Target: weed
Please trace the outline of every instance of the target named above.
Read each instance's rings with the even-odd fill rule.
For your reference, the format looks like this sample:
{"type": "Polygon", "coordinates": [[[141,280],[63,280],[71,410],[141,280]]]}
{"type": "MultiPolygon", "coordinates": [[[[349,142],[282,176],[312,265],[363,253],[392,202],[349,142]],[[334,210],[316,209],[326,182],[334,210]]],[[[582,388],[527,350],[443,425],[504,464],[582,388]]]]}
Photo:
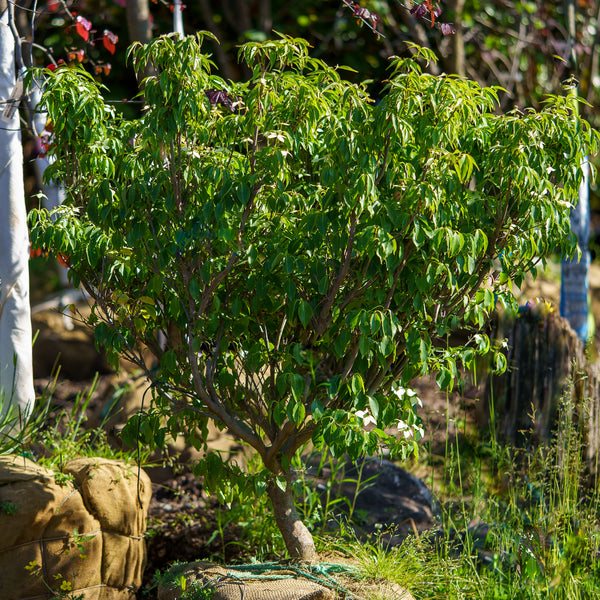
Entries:
{"type": "MultiPolygon", "coordinates": [[[[62,465],[73,458],[86,457],[96,457],[116,459],[132,464],[137,462],[148,464],[149,451],[138,457],[137,450],[125,451],[114,447],[109,443],[104,421],[94,428],[86,427],[87,411],[98,382],[97,374],[87,391],[81,392],[77,395],[70,409],[55,407],[51,402],[59,373],[57,369],[54,378],[48,385],[36,403],[30,419],[21,427],[15,427],[16,417],[13,413],[0,419],[0,431],[7,429],[10,433],[0,436],[0,455],[16,454],[30,458],[45,466],[62,472],[62,465]]],[[[68,481],[59,475],[57,482],[60,486],[68,481]]]]}
{"type": "Polygon", "coordinates": [[[73,545],[77,548],[79,552],[79,556],[82,560],[87,558],[87,555],[85,553],[85,544],[90,541],[94,539],[95,535],[94,534],[90,535],[80,534],[76,527],[73,532],[73,537],[72,541],[73,545]]]}
{"type": "Polygon", "coordinates": [[[298,510],[303,520],[314,533],[323,535],[330,529],[339,527],[339,520],[343,519],[350,523],[360,524],[364,522],[364,515],[356,509],[356,502],[359,494],[374,483],[376,476],[363,480],[365,461],[361,461],[357,464],[350,464],[347,460],[333,458],[330,453],[314,453],[294,459],[294,467],[298,475],[296,495],[298,510]],[[343,493],[344,486],[353,490],[349,496],[343,493]],[[308,470],[305,465],[309,465],[308,470]]]}
{"type": "Polygon", "coordinates": [[[535,448],[519,449],[504,447],[495,439],[493,427],[489,438],[473,448],[474,456],[465,461],[462,456],[465,446],[448,436],[445,485],[442,491],[447,497],[444,514],[444,546],[449,554],[459,559],[458,573],[468,574],[472,582],[477,582],[476,597],[493,599],[500,598],[531,599],[553,597],[561,600],[591,598],[600,596],[600,544],[598,488],[589,488],[582,459],[583,443],[575,415],[568,390],[559,408],[557,431],[551,443],[535,448]],[[465,463],[470,466],[467,478],[464,469],[465,463]],[[486,470],[485,463],[491,463],[494,468],[486,470]]]}
{"type": "Polygon", "coordinates": [[[61,472],[56,472],[54,475],[54,479],[56,484],[61,487],[64,487],[74,480],[74,478],[72,474],[61,472]]]}
{"type": "Polygon", "coordinates": [[[84,600],[84,594],[76,594],[73,590],[73,583],[67,579],[60,573],[53,575],[54,585],[49,585],[44,577],[42,566],[36,561],[31,561],[25,566],[25,570],[31,575],[35,577],[40,578],[44,585],[48,590],[50,596],[48,596],[49,600],[84,600]]]}
{"type": "Polygon", "coordinates": [[[188,582],[182,570],[186,567],[186,563],[174,562],[166,573],[155,572],[153,579],[153,587],[165,586],[173,590],[178,589],[182,591],[177,597],[181,600],[211,600],[214,594],[214,590],[210,585],[199,580],[188,582]]]}
{"type": "Polygon", "coordinates": [[[450,600],[473,598],[481,600],[533,600],[550,598],[558,600],[585,600],[600,597],[600,493],[597,483],[591,486],[582,459],[583,442],[576,411],[567,392],[558,412],[557,431],[551,443],[535,448],[518,449],[504,446],[495,438],[493,423],[488,437],[478,437],[465,420],[451,423],[447,406],[446,449],[442,464],[443,478],[430,478],[439,482],[437,493],[442,512],[442,526],[439,531],[411,535],[394,547],[384,540],[393,538],[393,532],[380,532],[370,539],[358,541],[349,522],[337,523],[336,539],[332,539],[314,515],[321,519],[343,503],[333,480],[341,474],[331,467],[331,481],[325,482],[319,496],[312,488],[303,492],[304,509],[321,528],[318,543],[322,550],[345,554],[358,566],[358,577],[373,582],[389,581],[405,587],[419,600],[443,598],[450,600]]]}
{"type": "Polygon", "coordinates": [[[380,532],[372,541],[359,540],[351,534],[347,541],[334,543],[334,546],[338,551],[349,555],[358,566],[357,576],[368,581],[377,582],[393,582],[410,591],[413,596],[420,599],[437,598],[470,598],[475,590],[469,570],[465,570],[458,559],[450,557],[445,552],[433,551],[434,545],[430,539],[433,534],[408,536],[400,545],[391,546],[384,541],[384,532],[380,532]]]}
{"type": "Polygon", "coordinates": [[[2,501],[0,504],[0,511],[7,515],[14,515],[18,511],[19,507],[18,505],[9,501],[2,501]]]}
{"type": "MultiPolygon", "coordinates": [[[[212,507],[216,526],[206,545],[210,546],[218,539],[220,550],[209,556],[210,560],[225,562],[251,548],[256,559],[261,560],[271,559],[284,554],[284,544],[276,524],[271,505],[266,493],[255,494],[255,487],[245,488],[240,485],[231,485],[226,492],[218,491],[215,495],[212,507]]],[[[259,454],[247,457],[244,479],[248,481],[260,481],[261,461],[259,454]]]]}

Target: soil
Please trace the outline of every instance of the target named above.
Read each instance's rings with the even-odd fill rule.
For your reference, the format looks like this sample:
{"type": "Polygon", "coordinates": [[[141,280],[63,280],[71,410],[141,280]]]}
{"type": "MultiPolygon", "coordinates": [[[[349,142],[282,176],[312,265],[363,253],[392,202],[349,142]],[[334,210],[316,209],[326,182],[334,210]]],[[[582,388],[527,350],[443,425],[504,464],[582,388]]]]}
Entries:
{"type": "MultiPolygon", "coordinates": [[[[156,574],[164,572],[167,566],[176,562],[191,562],[197,560],[222,560],[224,543],[226,548],[237,547],[227,543],[238,539],[235,528],[231,523],[226,527],[222,538],[215,534],[217,530],[215,513],[219,508],[216,500],[208,498],[203,491],[201,482],[189,472],[153,485],[153,494],[149,510],[147,537],[148,560],[143,583],[137,595],[138,600],[154,600],[156,596],[156,574]]],[[[238,562],[244,554],[241,549],[236,553],[227,551],[226,561],[238,562]]]]}

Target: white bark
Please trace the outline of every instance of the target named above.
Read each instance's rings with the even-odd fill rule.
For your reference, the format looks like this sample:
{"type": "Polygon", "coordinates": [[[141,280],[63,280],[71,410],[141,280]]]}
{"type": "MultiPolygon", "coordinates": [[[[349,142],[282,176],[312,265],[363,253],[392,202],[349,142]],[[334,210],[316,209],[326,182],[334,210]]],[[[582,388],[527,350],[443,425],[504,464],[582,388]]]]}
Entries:
{"type": "MultiPolygon", "coordinates": [[[[32,336],[30,314],[28,261],[29,247],[23,176],[23,156],[21,142],[19,115],[16,109],[11,118],[0,120],[0,405],[0,415],[4,415],[12,406],[23,424],[32,410],[35,399],[32,364],[32,336]]],[[[15,40],[8,26],[8,15],[6,9],[0,18],[0,100],[5,101],[0,106],[0,115],[5,111],[6,103],[15,85],[15,40]]]]}
{"type": "Polygon", "coordinates": [[[173,13],[173,31],[181,36],[179,37],[184,37],[184,33],[182,13],[183,7],[181,0],[174,0],[173,13]]]}

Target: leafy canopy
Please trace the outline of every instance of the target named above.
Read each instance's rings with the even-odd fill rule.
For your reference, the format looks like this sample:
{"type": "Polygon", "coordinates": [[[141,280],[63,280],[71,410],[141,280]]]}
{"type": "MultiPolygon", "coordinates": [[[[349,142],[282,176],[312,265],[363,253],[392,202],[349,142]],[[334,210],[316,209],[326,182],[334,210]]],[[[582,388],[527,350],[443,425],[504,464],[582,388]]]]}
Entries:
{"type": "MultiPolygon", "coordinates": [[[[452,385],[460,361],[468,364],[491,345],[480,329],[497,303],[514,304],[511,285],[552,252],[574,253],[575,241],[569,232],[569,212],[580,181],[582,157],[597,150],[597,133],[573,114],[568,99],[549,96],[543,110],[495,114],[500,90],[451,76],[424,75],[421,62],[434,59],[430,52],[414,47],[415,59],[392,59],[388,87],[379,102],[368,97],[364,87],[344,82],[338,71],[309,56],[306,41],[288,38],[241,46],[240,55],[253,73],[248,82],[234,83],[215,75],[201,44],[210,33],[193,37],[166,36],[129,50],[135,67],[151,62],[156,72],[144,82],[145,111],[140,119],[124,120],[103,100],[98,84],[80,68],[59,68],[46,76],[43,104],[54,125],[54,162],[46,173],[65,182],[69,201],[51,218],[44,210],[31,212],[32,244],[70,257],[72,282],[83,285],[96,303],[92,316],[97,343],[116,361],[121,353],[144,369],[154,385],[155,407],[138,419],[143,442],[162,444],[166,432],[187,431],[199,444],[208,418],[229,429],[259,452],[268,471],[280,477],[289,472],[291,458],[308,441],[354,458],[386,444],[403,455],[414,449],[420,431],[415,397],[405,391],[413,376],[436,370],[441,387],[452,385]],[[454,349],[444,341],[457,327],[472,332],[467,344],[454,349]],[[406,436],[389,437],[384,430],[399,423],[406,436]],[[157,358],[148,368],[143,347],[157,358]],[[369,432],[364,421],[377,422],[369,432]]],[[[209,483],[222,484],[217,456],[211,454],[205,463],[209,483]]]]}

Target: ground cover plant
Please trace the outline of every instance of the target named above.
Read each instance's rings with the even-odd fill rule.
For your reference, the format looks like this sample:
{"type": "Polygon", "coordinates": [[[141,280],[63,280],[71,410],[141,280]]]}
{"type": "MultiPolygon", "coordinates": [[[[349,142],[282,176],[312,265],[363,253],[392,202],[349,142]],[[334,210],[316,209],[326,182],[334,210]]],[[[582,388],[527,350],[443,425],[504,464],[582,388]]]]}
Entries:
{"type": "Polygon", "coordinates": [[[416,47],[414,59],[392,59],[387,92],[375,103],[360,85],[346,83],[336,69],[310,57],[305,40],[287,38],[242,46],[239,53],[253,74],[247,82],[233,83],[213,74],[209,57],[202,52],[203,33],[190,37],[166,36],[129,51],[135,68],[151,63],[155,73],[145,80],[143,116],[126,121],[102,98],[100,86],[83,69],[62,67],[36,74],[46,79],[43,101],[54,131],[53,161],[45,176],[64,181],[68,199],[52,218],[44,211],[31,211],[31,244],[65,258],[74,283],[83,285],[95,303],[91,318],[97,340],[116,364],[120,354],[144,370],[152,385],[152,402],[123,433],[133,443],[162,447],[166,435],[187,432],[190,442],[202,446],[209,418],[255,449],[264,464],[252,477],[210,453],[196,468],[223,501],[250,493],[267,494],[290,556],[309,560],[315,558],[314,540],[295,509],[293,460],[307,442],[338,455],[376,454],[383,445],[403,458],[416,450],[421,427],[407,383],[416,375],[437,371],[439,386],[449,387],[457,376],[457,363],[469,364],[491,344],[480,329],[497,303],[513,304],[511,286],[554,250],[572,255],[576,244],[569,232],[570,199],[576,197],[582,158],[597,149],[597,134],[573,113],[571,99],[550,96],[543,110],[495,115],[499,90],[454,77],[424,75],[421,64],[435,57],[416,47]],[[459,327],[471,333],[464,345],[438,344],[459,327]]]}

